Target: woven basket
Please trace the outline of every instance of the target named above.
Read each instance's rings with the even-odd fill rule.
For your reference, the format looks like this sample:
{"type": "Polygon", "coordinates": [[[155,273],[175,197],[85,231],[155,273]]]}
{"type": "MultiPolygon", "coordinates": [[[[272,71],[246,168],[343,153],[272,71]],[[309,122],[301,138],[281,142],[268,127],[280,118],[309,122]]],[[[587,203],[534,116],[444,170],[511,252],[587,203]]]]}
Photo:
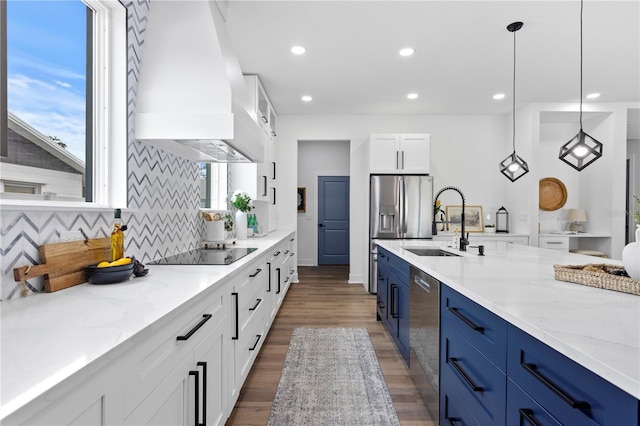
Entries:
{"type": "Polygon", "coordinates": [[[640,295],[640,281],[628,277],[612,274],[613,271],[625,270],[621,266],[602,264],[588,264],[586,265],[554,265],[555,277],[556,280],[565,281],[604,289],[617,291],[636,295],[640,295]],[[584,270],[585,267],[598,268],[601,272],[589,270],[584,270]]]}

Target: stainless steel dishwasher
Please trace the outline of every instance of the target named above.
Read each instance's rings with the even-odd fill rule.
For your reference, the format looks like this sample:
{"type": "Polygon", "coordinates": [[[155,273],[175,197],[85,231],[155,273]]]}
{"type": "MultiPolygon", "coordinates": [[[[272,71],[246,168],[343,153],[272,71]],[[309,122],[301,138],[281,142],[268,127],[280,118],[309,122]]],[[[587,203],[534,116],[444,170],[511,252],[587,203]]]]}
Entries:
{"type": "Polygon", "coordinates": [[[415,267],[411,267],[410,274],[410,374],[421,396],[425,406],[435,420],[439,418],[439,287],[439,281],[415,267]]]}

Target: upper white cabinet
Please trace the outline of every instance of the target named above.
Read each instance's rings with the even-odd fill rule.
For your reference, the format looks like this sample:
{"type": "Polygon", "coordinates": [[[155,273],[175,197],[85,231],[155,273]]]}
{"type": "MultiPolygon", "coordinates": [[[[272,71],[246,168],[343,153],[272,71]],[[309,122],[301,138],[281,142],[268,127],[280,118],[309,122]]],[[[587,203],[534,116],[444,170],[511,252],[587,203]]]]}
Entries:
{"type": "Polygon", "coordinates": [[[370,158],[370,173],[377,173],[390,174],[403,173],[428,174],[430,171],[430,135],[426,134],[372,134],[368,139],[370,158]]]}
{"type": "Polygon", "coordinates": [[[251,102],[254,106],[258,122],[261,124],[268,138],[274,138],[277,136],[276,129],[277,116],[274,108],[268,97],[264,88],[257,75],[245,75],[244,78],[248,89],[251,102]]]}

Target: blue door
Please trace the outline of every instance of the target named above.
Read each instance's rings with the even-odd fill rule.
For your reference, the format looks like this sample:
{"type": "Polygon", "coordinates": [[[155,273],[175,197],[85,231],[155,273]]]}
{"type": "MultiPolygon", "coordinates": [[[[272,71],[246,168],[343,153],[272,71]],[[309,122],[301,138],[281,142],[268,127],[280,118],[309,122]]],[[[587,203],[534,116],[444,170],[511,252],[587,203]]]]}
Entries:
{"type": "Polygon", "coordinates": [[[349,176],[318,176],[318,264],[344,265],[349,264],[349,176]]]}

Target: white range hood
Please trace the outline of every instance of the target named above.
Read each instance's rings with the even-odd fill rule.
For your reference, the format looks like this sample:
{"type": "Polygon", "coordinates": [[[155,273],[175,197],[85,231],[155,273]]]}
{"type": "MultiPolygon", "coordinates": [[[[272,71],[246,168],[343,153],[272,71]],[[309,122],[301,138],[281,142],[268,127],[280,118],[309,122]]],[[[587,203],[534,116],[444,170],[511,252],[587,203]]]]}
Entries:
{"type": "Polygon", "coordinates": [[[262,162],[266,136],[258,123],[255,109],[251,104],[247,88],[240,67],[231,47],[223,18],[214,1],[192,1],[164,0],[150,2],[148,20],[142,52],[140,78],[136,101],[134,131],[136,139],[159,147],[194,161],[245,162],[262,162]]]}

